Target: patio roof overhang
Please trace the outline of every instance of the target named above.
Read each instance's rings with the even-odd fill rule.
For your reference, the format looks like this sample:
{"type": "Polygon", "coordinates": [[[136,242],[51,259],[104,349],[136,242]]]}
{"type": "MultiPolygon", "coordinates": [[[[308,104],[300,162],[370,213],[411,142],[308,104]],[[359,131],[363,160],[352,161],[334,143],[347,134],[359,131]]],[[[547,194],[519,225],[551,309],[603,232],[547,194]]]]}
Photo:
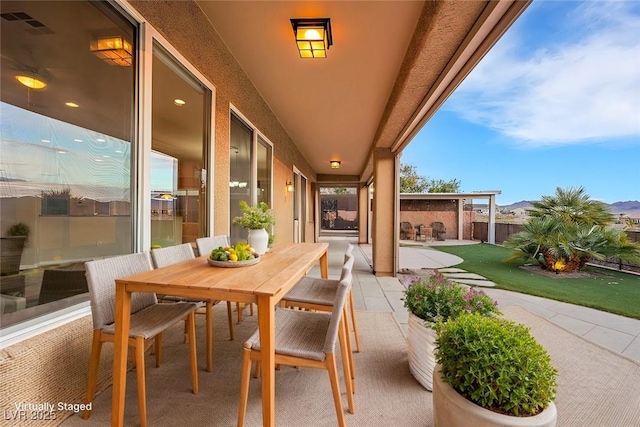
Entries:
{"type": "Polygon", "coordinates": [[[391,1],[373,2],[299,1],[235,2],[201,1],[197,2],[240,65],[315,172],[309,179],[334,180],[331,175],[349,176],[366,183],[373,175],[373,152],[381,148],[399,154],[460,83],[529,4],[529,0],[471,1],[443,0],[439,1],[391,1]],[[325,59],[301,59],[297,51],[290,22],[290,18],[309,18],[330,17],[334,41],[325,59]],[[329,160],[341,160],[340,169],[331,169],[329,160]]]}

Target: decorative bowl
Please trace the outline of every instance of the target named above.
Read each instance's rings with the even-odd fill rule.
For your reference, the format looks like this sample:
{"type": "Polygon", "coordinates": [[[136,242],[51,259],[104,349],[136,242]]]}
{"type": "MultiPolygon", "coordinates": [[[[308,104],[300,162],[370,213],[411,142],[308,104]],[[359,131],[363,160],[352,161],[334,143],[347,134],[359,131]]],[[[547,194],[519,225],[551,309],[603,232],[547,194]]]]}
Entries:
{"type": "Polygon", "coordinates": [[[233,268],[244,267],[254,265],[261,261],[261,257],[256,257],[256,258],[244,261],[222,261],[214,260],[207,258],[209,265],[217,267],[226,268],[233,268]]]}

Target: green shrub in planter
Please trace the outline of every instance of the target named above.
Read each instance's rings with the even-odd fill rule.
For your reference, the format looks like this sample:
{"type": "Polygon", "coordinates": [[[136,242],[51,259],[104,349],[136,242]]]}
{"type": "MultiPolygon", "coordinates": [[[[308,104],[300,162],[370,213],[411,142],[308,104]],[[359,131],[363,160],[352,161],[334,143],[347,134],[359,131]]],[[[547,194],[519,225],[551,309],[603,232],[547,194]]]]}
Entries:
{"type": "Polygon", "coordinates": [[[536,415],[550,404],[555,399],[557,370],[551,365],[550,357],[546,351],[529,333],[529,328],[503,318],[487,317],[476,314],[463,314],[456,319],[436,324],[437,338],[436,360],[441,366],[442,379],[464,397],[485,409],[504,414],[518,416],[536,415]]]}
{"type": "Polygon", "coordinates": [[[9,236],[13,237],[24,236],[25,238],[25,243],[27,242],[30,234],[30,229],[28,225],[24,223],[20,222],[13,225],[8,229],[7,234],[9,236]]]}

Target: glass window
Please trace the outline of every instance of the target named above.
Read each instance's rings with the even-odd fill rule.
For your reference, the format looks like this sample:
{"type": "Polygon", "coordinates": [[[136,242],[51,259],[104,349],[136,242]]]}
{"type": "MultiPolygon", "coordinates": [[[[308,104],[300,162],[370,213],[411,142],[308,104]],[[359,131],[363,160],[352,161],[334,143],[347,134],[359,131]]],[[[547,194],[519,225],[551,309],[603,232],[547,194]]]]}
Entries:
{"type": "MultiPolygon", "coordinates": [[[[232,113],[231,120],[230,145],[230,178],[229,182],[230,190],[230,215],[231,221],[234,217],[242,215],[239,205],[240,201],[244,201],[251,205],[253,204],[251,194],[251,150],[253,135],[253,130],[232,113]]],[[[247,231],[243,228],[237,225],[231,224],[230,241],[233,244],[241,240],[247,240],[247,231]]]]}
{"type": "Polygon", "coordinates": [[[163,247],[186,243],[195,243],[196,238],[206,235],[206,208],[207,204],[206,179],[210,116],[208,106],[211,102],[211,92],[194,76],[163,48],[156,43],[153,47],[152,116],[151,225],[151,247],[163,247]]]}
{"type": "Polygon", "coordinates": [[[230,176],[229,180],[230,192],[230,241],[234,244],[239,241],[247,240],[248,234],[247,230],[232,223],[233,218],[242,214],[239,204],[242,200],[251,205],[264,202],[271,207],[273,152],[272,146],[249,125],[232,113],[231,117],[230,138],[230,176]]]}
{"type": "Polygon", "coordinates": [[[4,1],[0,4],[2,15],[1,33],[0,176],[2,275],[0,279],[0,292],[3,327],[88,299],[83,261],[94,258],[129,253],[132,249],[132,173],[136,27],[105,3],[82,1],[52,2],[4,1]],[[6,238],[10,234],[29,229],[26,239],[6,238]],[[18,259],[13,266],[4,266],[7,258],[18,259]]]}

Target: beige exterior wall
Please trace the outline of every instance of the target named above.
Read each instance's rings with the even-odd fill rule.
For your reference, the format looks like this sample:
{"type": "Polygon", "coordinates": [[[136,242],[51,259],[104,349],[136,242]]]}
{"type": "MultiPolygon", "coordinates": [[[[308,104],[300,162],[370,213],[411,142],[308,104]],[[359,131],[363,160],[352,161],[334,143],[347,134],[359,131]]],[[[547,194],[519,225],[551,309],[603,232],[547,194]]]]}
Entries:
{"type": "Polygon", "coordinates": [[[311,182],[316,181],[316,175],[279,122],[243,71],[196,3],[191,1],[165,2],[132,1],[132,5],[177,50],[215,86],[214,161],[213,167],[214,181],[213,195],[214,199],[214,226],[211,234],[228,234],[229,226],[229,189],[228,185],[229,165],[229,136],[231,105],[235,107],[249,122],[273,144],[274,160],[274,183],[273,202],[278,218],[276,241],[281,242],[293,241],[293,225],[286,225],[288,220],[292,221],[293,214],[287,215],[287,206],[278,206],[286,198],[285,181],[281,181],[277,176],[284,176],[284,168],[291,172],[294,164],[311,182]]]}

